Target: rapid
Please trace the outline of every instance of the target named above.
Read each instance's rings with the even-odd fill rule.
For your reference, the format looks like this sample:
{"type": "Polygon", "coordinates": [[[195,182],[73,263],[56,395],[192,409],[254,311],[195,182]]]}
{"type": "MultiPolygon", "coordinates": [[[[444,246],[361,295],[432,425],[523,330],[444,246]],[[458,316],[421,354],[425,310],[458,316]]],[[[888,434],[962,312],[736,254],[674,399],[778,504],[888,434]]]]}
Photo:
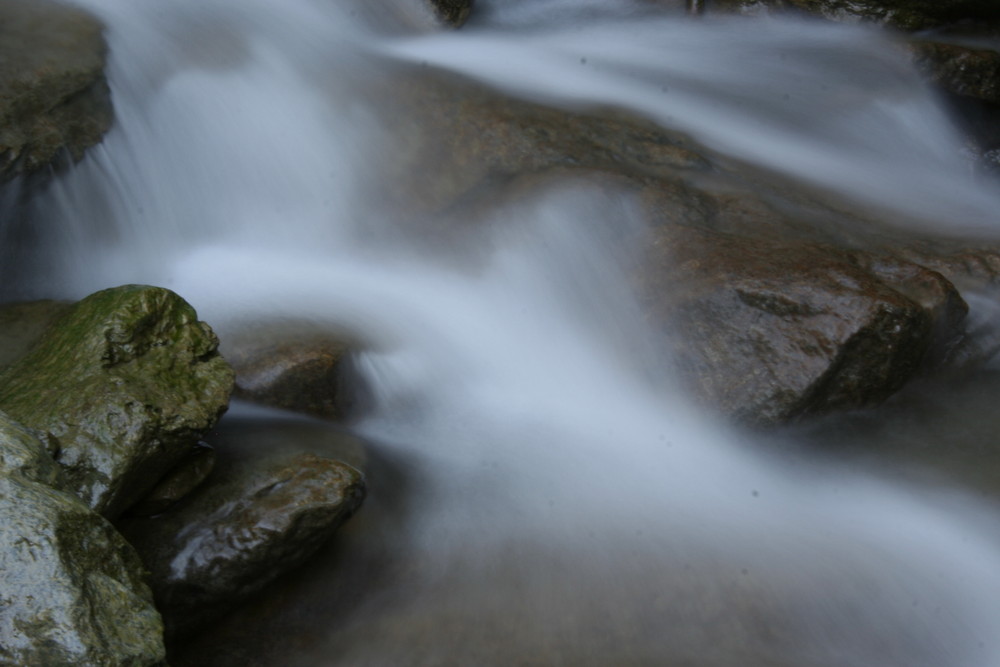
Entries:
{"type": "MultiPolygon", "coordinates": [[[[247,620],[246,647],[222,646],[210,661],[278,665],[611,665],[987,667],[1000,664],[1000,512],[994,500],[950,484],[923,485],[778,446],[701,410],[675,384],[628,286],[624,268],[636,250],[606,227],[645,225],[628,198],[564,186],[521,201],[499,201],[475,240],[436,254],[401,230],[407,210],[384,213],[393,149],[384,111],[368,95],[370,81],[416,64],[468,77],[517,97],[572,109],[620,108],[692,137],[708,150],[916,228],[992,234],[1000,202],[995,185],[969,177],[953,122],[890,37],[871,29],[768,18],[750,24],[624,0],[479,0],[473,20],[456,33],[413,29],[418,0],[366,3],[359,0],[80,0],[106,23],[116,124],[100,145],[29,205],[39,232],[9,272],[7,289],[19,297],[75,297],[128,281],[161,285],[181,293],[224,338],[244,322],[286,318],[353,333],[368,343],[356,363],[372,393],[370,410],[351,428],[374,443],[369,502],[311,574],[291,583],[282,603],[247,620]]],[[[178,664],[199,664],[182,650],[178,664]]]]}

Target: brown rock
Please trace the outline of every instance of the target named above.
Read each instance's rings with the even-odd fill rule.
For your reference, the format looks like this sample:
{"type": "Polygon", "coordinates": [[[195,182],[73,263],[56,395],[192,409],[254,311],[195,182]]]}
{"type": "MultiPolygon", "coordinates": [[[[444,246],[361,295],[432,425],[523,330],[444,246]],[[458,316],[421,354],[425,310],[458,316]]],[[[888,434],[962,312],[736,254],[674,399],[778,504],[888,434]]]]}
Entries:
{"type": "Polygon", "coordinates": [[[959,335],[967,306],[952,285],[939,274],[912,264],[816,244],[761,240],[677,227],[657,229],[642,280],[644,298],[652,320],[675,344],[675,362],[690,385],[707,401],[741,420],[766,424],[786,421],[805,414],[872,405],[889,397],[933,357],[941,357],[959,335]]]}
{"type": "MultiPolygon", "coordinates": [[[[403,104],[400,140],[392,180],[405,185],[395,190],[401,210],[425,214],[435,235],[420,227],[420,238],[432,238],[438,247],[453,243],[458,233],[480,234],[476,221],[489,221],[489,212],[569,183],[594,193],[631,197],[655,229],[648,237],[626,241],[649,250],[637,271],[640,296],[689,383],[708,403],[737,418],[758,423],[775,423],[812,413],[871,405],[885,399],[919,371],[956,358],[967,306],[947,277],[896,251],[913,241],[903,232],[773,175],[760,173],[700,149],[687,138],[615,111],[568,112],[510,99],[455,77],[419,73],[392,88],[403,104]],[[437,164],[434,171],[413,169],[413,164],[437,164]],[[879,248],[870,254],[858,248],[879,248]]],[[[628,236],[632,231],[617,220],[605,220],[608,227],[628,236]]]]}
{"type": "Polygon", "coordinates": [[[284,322],[243,328],[227,337],[223,352],[236,373],[236,396],[250,401],[303,413],[335,419],[343,419],[354,412],[363,401],[365,392],[354,369],[352,352],[358,347],[348,335],[320,330],[305,323],[284,322]]]}

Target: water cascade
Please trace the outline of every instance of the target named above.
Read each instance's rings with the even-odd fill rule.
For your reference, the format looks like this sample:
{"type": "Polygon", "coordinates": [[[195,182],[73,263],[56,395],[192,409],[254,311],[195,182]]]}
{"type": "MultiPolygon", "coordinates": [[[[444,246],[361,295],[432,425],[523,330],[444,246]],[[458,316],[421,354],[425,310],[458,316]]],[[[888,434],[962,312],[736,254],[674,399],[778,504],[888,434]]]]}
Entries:
{"type": "Polygon", "coordinates": [[[355,428],[378,445],[370,500],[313,577],[291,585],[298,597],[249,628],[269,641],[222,648],[209,663],[274,665],[609,664],[974,667],[1000,664],[1000,551],[993,502],[941,486],[921,487],[755,446],[756,438],[696,409],[663,369],[623,273],[634,248],[606,228],[645,225],[627,198],[566,186],[495,206],[475,241],[436,254],[400,229],[406,211],[384,216],[383,195],[396,187],[383,176],[395,149],[367,91],[381,76],[419,66],[457,73],[525,99],[573,109],[618,107],[690,136],[709,150],[778,177],[793,177],[837,200],[925,230],[946,220],[952,231],[988,232],[1000,200],[987,184],[969,178],[951,121],[888,36],[868,29],[769,19],[749,25],[629,2],[481,0],[471,22],[458,33],[419,33],[404,27],[417,2],[396,1],[377,11],[358,1],[266,0],[81,0],[107,23],[116,125],[100,146],[31,205],[39,239],[13,270],[18,296],[76,297],[113,284],[141,282],[174,288],[223,334],[246,320],[289,317],[356,332],[371,345],[357,362],[373,392],[373,409],[355,428]]]}

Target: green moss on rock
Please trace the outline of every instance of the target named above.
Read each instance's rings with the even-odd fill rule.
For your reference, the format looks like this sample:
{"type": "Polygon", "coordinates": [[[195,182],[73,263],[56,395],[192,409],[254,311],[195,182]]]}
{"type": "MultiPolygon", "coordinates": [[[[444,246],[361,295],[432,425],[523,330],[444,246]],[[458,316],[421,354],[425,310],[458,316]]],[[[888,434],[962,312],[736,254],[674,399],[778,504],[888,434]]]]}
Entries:
{"type": "Polygon", "coordinates": [[[233,384],[233,373],[217,351],[217,338],[206,324],[198,321],[194,309],[176,294],[162,288],[130,285],[97,292],[77,304],[52,326],[31,350],[0,375],[0,407],[20,422],[48,434],[59,449],[57,459],[63,468],[69,485],[89,506],[113,518],[153,487],[163,473],[184,458],[201,433],[212,426],[226,409],[233,384]]]}

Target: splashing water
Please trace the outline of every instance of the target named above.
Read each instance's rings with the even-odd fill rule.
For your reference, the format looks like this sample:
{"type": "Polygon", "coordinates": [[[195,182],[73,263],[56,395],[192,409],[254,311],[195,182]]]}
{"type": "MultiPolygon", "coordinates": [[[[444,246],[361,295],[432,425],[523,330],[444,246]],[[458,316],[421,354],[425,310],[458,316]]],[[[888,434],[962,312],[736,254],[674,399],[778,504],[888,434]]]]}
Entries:
{"type": "MultiPolygon", "coordinates": [[[[376,394],[375,412],[356,428],[376,440],[407,491],[372,484],[372,516],[386,515],[377,498],[407,497],[406,520],[349,532],[338,572],[369,572],[363,561],[376,552],[386,563],[345,609],[318,600],[344,590],[343,582],[308,594],[308,608],[334,610],[327,616],[287,611],[270,619],[280,653],[267,664],[585,664],[980,666],[1000,664],[1000,546],[990,536],[992,507],[962,495],[892,486],[861,475],[755,455],[744,435],[714,424],[647,371],[657,353],[621,273],[631,249],[601,234],[603,219],[642,226],[627,200],[566,187],[493,213],[488,258],[472,271],[363,232],[382,227],[369,193],[379,181],[386,134],[365,96],[365,83],[400,61],[426,62],[556,106],[619,106],[691,135],[718,152],[799,178],[907,219],[981,229],[992,221],[997,195],[963,179],[955,132],[894,45],[875,32],[791,22],[690,21],[679,12],[653,14],[629,2],[479,2],[479,15],[460,33],[413,35],[356,2],[232,0],[85,0],[107,24],[117,124],[101,145],[35,203],[38,224],[61,233],[31,259],[42,269],[21,272],[27,292],[71,297],[123,281],[161,284],[179,291],[221,332],[247,318],[300,317],[355,331],[373,344],[360,363],[376,394]],[[288,640],[304,624],[313,640],[288,640]]],[[[416,15],[413,2],[392,3],[396,15],[416,15]]]]}

